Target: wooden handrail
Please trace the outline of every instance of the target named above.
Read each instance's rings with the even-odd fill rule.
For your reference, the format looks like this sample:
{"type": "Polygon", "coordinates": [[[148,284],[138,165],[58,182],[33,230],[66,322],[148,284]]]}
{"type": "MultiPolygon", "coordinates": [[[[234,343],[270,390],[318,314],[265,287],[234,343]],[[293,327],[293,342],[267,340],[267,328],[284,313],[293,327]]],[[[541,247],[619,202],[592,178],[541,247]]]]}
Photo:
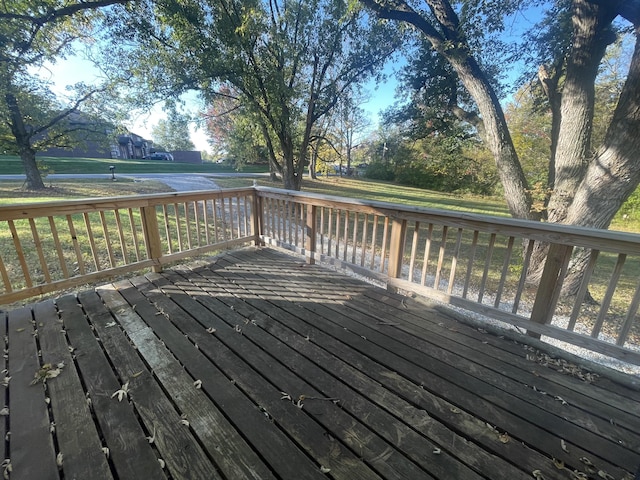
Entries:
{"type": "Polygon", "coordinates": [[[0,206],[0,242],[11,247],[0,252],[0,303],[5,304],[33,296],[147,268],[159,271],[164,265],[196,255],[246,244],[275,245],[300,252],[310,262],[323,261],[346,267],[386,284],[388,288],[414,292],[527,330],[533,336],[545,335],[633,363],[640,364],[638,312],[640,299],[640,235],[379,202],[260,187],[79,200],[0,206]],[[587,253],[583,278],[575,297],[568,300],[560,295],[570,269],[573,251],[587,253]],[[532,282],[527,273],[532,266],[536,246],[545,245],[550,249],[539,279],[532,282]],[[589,294],[596,298],[598,305],[586,305],[589,294]]]}
{"type": "Polygon", "coordinates": [[[640,235],[629,233],[425,208],[374,201],[349,199],[318,194],[259,187],[257,193],[264,205],[263,242],[299,251],[312,261],[319,260],[342,266],[386,284],[388,288],[415,292],[493,319],[524,328],[535,338],[544,335],[632,363],[640,364],[639,344],[640,328],[636,320],[640,299],[640,235]],[[290,209],[294,204],[313,210],[312,216],[316,219],[315,236],[307,236],[305,244],[298,243],[279,227],[282,221],[281,212],[290,209]],[[572,251],[584,250],[591,259],[577,295],[571,298],[560,298],[567,277],[572,251]],[[527,274],[536,245],[549,247],[540,281],[530,282],[527,274]],[[600,311],[595,315],[590,312],[598,308],[585,303],[587,291],[597,295],[600,311]],[[601,269],[612,269],[611,278],[594,280],[593,273],[601,269]],[[565,311],[572,311],[569,321],[564,321],[565,311]]]}

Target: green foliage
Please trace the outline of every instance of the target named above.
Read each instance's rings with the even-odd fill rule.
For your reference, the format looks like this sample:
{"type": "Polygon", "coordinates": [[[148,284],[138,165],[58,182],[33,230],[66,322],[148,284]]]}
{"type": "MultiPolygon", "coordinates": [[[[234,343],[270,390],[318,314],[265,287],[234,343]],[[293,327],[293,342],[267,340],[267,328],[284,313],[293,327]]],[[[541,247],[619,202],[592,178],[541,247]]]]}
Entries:
{"type": "Polygon", "coordinates": [[[378,160],[373,162],[369,164],[365,173],[366,178],[377,180],[388,181],[395,181],[395,174],[392,166],[387,163],[384,163],[378,160]]]}
{"type": "Polygon", "coordinates": [[[40,0],[36,1],[17,0],[0,4],[0,152],[21,154],[29,188],[44,188],[35,159],[35,153],[51,147],[71,148],[85,141],[103,141],[112,127],[100,118],[113,105],[117,105],[108,85],[90,86],[80,83],[71,88],[64,99],[56,97],[52,92],[51,80],[38,77],[37,72],[49,64],[73,54],[85,43],[92,42],[93,25],[102,17],[99,8],[129,0],[105,0],[99,3],[89,2],[70,2],[59,0],[40,0]],[[101,93],[107,94],[101,97],[102,102],[98,101],[101,93]],[[104,101],[108,96],[111,101],[104,101]]]}
{"type": "Polygon", "coordinates": [[[144,64],[147,68],[135,70],[136,74],[152,93],[170,91],[176,93],[196,88],[207,102],[214,102],[222,88],[232,87],[245,115],[259,128],[271,161],[283,174],[286,186],[298,187],[307,158],[314,124],[334,108],[339,97],[350,85],[363,81],[375,74],[396,46],[394,30],[341,0],[286,1],[186,0],[180,2],[164,1],[141,3],[131,8],[121,32],[135,31],[133,37],[143,47],[137,53],[139,58],[131,58],[131,51],[124,48],[119,57],[130,57],[132,66],[144,64]],[[145,55],[153,50],[154,56],[145,55]]]}
{"type": "Polygon", "coordinates": [[[187,151],[196,149],[193,143],[190,139],[189,124],[189,119],[185,116],[181,115],[174,110],[169,112],[168,118],[159,120],[155,127],[152,129],[152,133],[154,144],[162,145],[164,149],[171,151],[187,151]]]}
{"type": "Polygon", "coordinates": [[[486,195],[493,194],[498,180],[489,155],[477,142],[465,138],[438,136],[432,136],[409,143],[407,139],[395,137],[389,137],[385,143],[372,146],[373,159],[365,173],[367,178],[396,182],[403,185],[444,192],[465,192],[486,195]],[[383,150],[385,155],[381,155],[383,150]]]}

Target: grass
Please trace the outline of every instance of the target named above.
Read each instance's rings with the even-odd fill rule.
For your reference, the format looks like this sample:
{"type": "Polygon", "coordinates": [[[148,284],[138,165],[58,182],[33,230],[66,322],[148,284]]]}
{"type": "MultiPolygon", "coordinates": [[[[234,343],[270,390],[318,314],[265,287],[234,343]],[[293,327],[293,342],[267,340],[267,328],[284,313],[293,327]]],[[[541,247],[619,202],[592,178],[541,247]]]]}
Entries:
{"type": "MultiPolygon", "coordinates": [[[[41,162],[46,171],[51,174],[67,174],[71,173],[94,174],[109,174],[111,165],[115,166],[115,173],[173,173],[227,173],[237,171],[228,165],[211,163],[193,164],[159,161],[132,159],[63,158],[57,157],[38,157],[38,161],[41,162]]],[[[0,175],[15,175],[24,173],[21,160],[18,156],[0,156],[0,175]]],[[[266,171],[266,167],[261,165],[246,165],[241,171],[249,173],[266,171]]]]}
{"type": "MultiPolygon", "coordinates": [[[[495,197],[488,197],[447,193],[419,189],[386,182],[358,178],[336,177],[329,177],[316,180],[304,180],[302,191],[367,200],[388,202],[430,208],[471,212],[489,215],[502,216],[509,216],[508,210],[503,200],[495,197]]],[[[253,184],[253,179],[243,178],[216,178],[215,181],[221,188],[245,187],[253,184]]],[[[267,178],[257,179],[258,185],[281,188],[282,184],[278,182],[272,182],[267,178]]]]}
{"type": "Polygon", "coordinates": [[[23,189],[23,183],[18,181],[0,181],[0,206],[18,203],[30,203],[85,198],[123,196],[159,193],[171,191],[164,183],[153,181],[135,182],[131,180],[120,179],[116,183],[109,180],[58,180],[54,183],[47,182],[48,186],[44,191],[27,191],[23,189]]]}

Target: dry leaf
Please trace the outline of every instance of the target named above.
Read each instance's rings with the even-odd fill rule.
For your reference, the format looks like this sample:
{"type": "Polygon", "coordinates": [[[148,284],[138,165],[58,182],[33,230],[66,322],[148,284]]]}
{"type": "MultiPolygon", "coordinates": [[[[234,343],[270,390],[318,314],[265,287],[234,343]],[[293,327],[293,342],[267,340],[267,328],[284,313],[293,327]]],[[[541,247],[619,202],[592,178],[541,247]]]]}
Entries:
{"type": "Polygon", "coordinates": [[[122,387],[111,395],[111,399],[117,396],[118,402],[122,401],[123,398],[127,398],[128,394],[128,390],[129,382],[126,382],[122,387]]]}
{"type": "Polygon", "coordinates": [[[606,480],[615,480],[615,477],[614,477],[606,472],[599,470],[598,472],[598,476],[606,480]]]}
{"type": "Polygon", "coordinates": [[[565,465],[563,461],[558,459],[553,458],[555,459],[553,459],[554,466],[558,469],[562,470],[565,469],[565,465]]]}

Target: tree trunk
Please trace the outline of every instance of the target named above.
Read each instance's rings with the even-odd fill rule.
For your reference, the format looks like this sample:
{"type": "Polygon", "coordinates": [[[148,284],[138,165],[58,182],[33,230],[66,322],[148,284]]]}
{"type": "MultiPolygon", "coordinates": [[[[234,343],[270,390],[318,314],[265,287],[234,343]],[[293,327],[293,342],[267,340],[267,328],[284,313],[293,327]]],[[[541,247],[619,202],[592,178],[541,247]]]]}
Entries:
{"type": "Polygon", "coordinates": [[[531,200],[526,179],[513,144],[499,100],[482,69],[471,53],[471,48],[464,37],[456,14],[448,1],[442,0],[426,0],[438,24],[438,29],[433,26],[427,16],[416,11],[404,0],[397,0],[386,2],[379,2],[375,0],[361,0],[362,3],[376,11],[379,17],[401,21],[412,24],[422,32],[435,50],[445,57],[457,73],[462,83],[477,105],[486,131],[485,138],[486,143],[493,155],[505,193],[505,199],[512,216],[525,219],[531,219],[535,217],[531,210],[531,200]]]}
{"type": "Polygon", "coordinates": [[[629,71],[601,149],[590,164],[578,189],[574,200],[567,213],[566,223],[606,229],[620,207],[640,184],[640,114],[640,37],[637,37],[629,71]]]}
{"type": "Polygon", "coordinates": [[[35,151],[31,145],[31,135],[27,126],[24,122],[21,111],[16,98],[11,92],[5,93],[5,100],[10,115],[11,123],[10,127],[18,148],[19,154],[22,161],[26,177],[25,187],[30,190],[43,190],[45,186],[37,166],[35,151]]]}
{"type": "MultiPolygon", "coordinates": [[[[635,48],[631,61],[629,72],[602,147],[589,165],[576,192],[572,203],[568,208],[564,223],[602,229],[607,229],[611,221],[621,206],[640,185],[640,157],[637,153],[640,149],[640,38],[636,38],[635,48]]],[[[563,285],[563,294],[570,295],[575,294],[583,276],[583,267],[588,259],[590,252],[581,249],[577,251],[571,261],[568,274],[563,285]]]]}
{"type": "Polygon", "coordinates": [[[456,71],[461,81],[476,103],[482,119],[486,134],[485,141],[493,155],[505,194],[505,198],[511,214],[516,218],[533,219],[534,215],[531,211],[531,197],[528,191],[528,185],[512,141],[500,103],[488,80],[476,62],[472,57],[466,56],[462,61],[457,58],[450,58],[449,61],[456,71]]]}
{"type": "Polygon", "coordinates": [[[547,217],[550,222],[564,223],[567,211],[573,200],[587,167],[590,155],[595,93],[595,81],[600,63],[609,44],[616,40],[611,28],[611,23],[617,14],[611,4],[597,3],[586,0],[574,0],[572,16],[573,30],[573,43],[567,66],[566,76],[562,92],[560,122],[554,158],[553,190],[549,199],[547,217]]]}

